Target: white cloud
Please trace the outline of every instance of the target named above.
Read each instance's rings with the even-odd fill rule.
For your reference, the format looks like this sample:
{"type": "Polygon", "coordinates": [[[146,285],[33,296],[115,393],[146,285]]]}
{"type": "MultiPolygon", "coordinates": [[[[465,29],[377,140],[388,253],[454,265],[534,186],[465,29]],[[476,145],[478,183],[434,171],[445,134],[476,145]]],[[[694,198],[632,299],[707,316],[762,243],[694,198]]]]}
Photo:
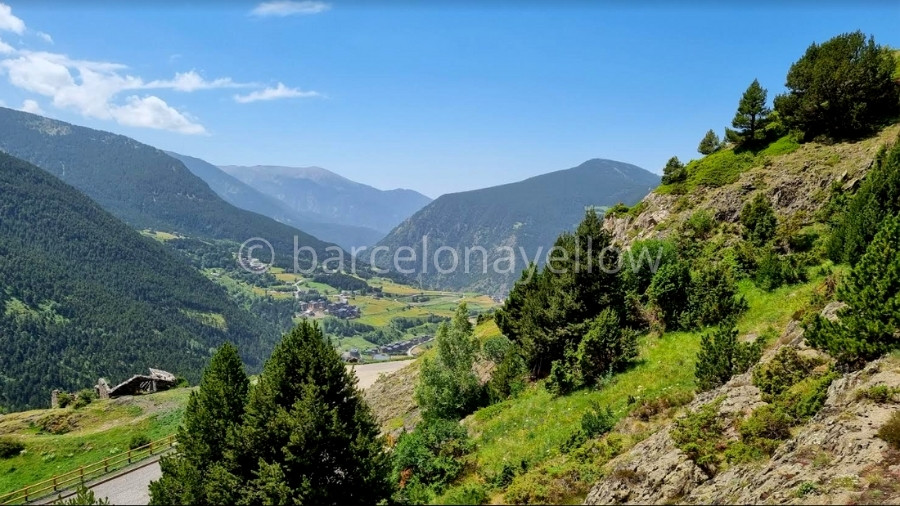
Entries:
{"type": "Polygon", "coordinates": [[[170,106],[161,99],[155,96],[140,97],[136,96],[129,96],[125,105],[114,107],[111,112],[116,121],[124,125],[131,126],[168,130],[186,134],[207,134],[205,128],[201,125],[192,121],[186,116],[170,106]]]}
{"type": "Polygon", "coordinates": [[[162,88],[188,90],[194,89],[198,86],[209,86],[209,82],[191,77],[177,77],[170,81],[156,81],[146,84],[141,78],[121,73],[127,67],[114,63],[71,59],[64,55],[54,53],[21,51],[17,57],[3,60],[0,64],[5,70],[10,83],[21,89],[50,98],[53,105],[58,108],[74,110],[87,117],[113,120],[123,125],[162,129],[188,134],[202,134],[206,132],[204,127],[170,106],[158,97],[151,95],[142,97],[129,96],[124,105],[116,102],[117,95],[123,91],[162,88]]]}
{"type": "Polygon", "coordinates": [[[10,31],[20,35],[24,33],[25,29],[25,24],[23,20],[12,14],[12,10],[10,6],[2,3],[0,3],[0,30],[10,31]]]}
{"type": "Polygon", "coordinates": [[[193,70],[176,74],[172,80],[157,80],[147,83],[143,88],[150,89],[162,88],[186,92],[201,90],[221,88],[239,88],[253,86],[253,84],[247,84],[234,82],[231,78],[220,78],[209,81],[206,80],[193,70]]]}
{"type": "Polygon", "coordinates": [[[307,15],[320,13],[330,9],[330,4],[324,2],[307,0],[300,1],[284,0],[277,0],[260,3],[251,12],[252,15],[260,17],[274,16],[283,17],[293,15],[307,15]]]}
{"type": "Polygon", "coordinates": [[[259,101],[263,101],[287,98],[304,98],[319,97],[322,95],[315,91],[303,91],[299,89],[286,87],[284,84],[279,82],[275,88],[270,87],[263,90],[255,91],[245,95],[234,95],[234,100],[239,103],[249,103],[259,101]]]}
{"type": "MultiPolygon", "coordinates": [[[[64,54],[46,51],[35,51],[14,47],[0,39],[0,79],[4,74],[10,85],[44,98],[39,102],[31,98],[24,100],[21,110],[44,115],[40,103],[51,104],[54,108],[74,111],[85,117],[114,121],[122,125],[167,130],[185,134],[207,134],[206,128],[190,115],[169,105],[161,98],[152,94],[134,94],[141,91],[164,90],[188,93],[202,90],[252,88],[258,89],[245,95],[234,95],[234,101],[241,103],[297,97],[321,97],[318,92],[289,88],[279,82],[276,87],[261,88],[259,83],[239,83],[228,77],[207,79],[195,70],[175,73],[174,78],[147,80],[129,73],[126,65],[110,62],[74,59],[64,54]]],[[[263,16],[270,15],[310,14],[329,9],[329,4],[313,1],[276,1],[259,4],[253,12],[263,16]]],[[[27,30],[24,21],[12,14],[12,8],[0,2],[0,31],[8,31],[21,35],[27,31],[50,43],[53,37],[43,32],[27,30]]],[[[170,61],[177,60],[181,55],[171,55],[170,61]]]]}
{"type": "Polygon", "coordinates": [[[19,110],[30,113],[40,115],[44,115],[46,114],[40,106],[37,101],[31,99],[27,99],[23,101],[22,107],[19,110]]]}

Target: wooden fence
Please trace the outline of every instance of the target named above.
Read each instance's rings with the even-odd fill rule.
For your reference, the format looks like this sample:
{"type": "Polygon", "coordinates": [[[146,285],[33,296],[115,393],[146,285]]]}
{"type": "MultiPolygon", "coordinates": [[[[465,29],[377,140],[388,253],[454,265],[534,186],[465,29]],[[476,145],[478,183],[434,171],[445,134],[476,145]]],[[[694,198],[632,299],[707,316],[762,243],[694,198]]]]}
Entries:
{"type": "Polygon", "coordinates": [[[16,491],[0,495],[0,505],[27,503],[86,483],[86,482],[125,467],[131,464],[163,452],[173,447],[175,443],[175,435],[173,434],[143,446],[129,450],[94,463],[80,467],[72,471],[54,476],[47,480],[28,486],[16,491]]]}

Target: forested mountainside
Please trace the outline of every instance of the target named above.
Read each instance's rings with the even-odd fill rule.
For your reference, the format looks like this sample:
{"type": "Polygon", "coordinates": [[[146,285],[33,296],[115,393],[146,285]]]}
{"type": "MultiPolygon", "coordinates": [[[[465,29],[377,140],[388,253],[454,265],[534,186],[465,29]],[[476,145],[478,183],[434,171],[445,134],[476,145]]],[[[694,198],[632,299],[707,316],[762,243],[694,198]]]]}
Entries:
{"type": "MultiPolygon", "coordinates": [[[[560,231],[573,229],[583,217],[586,207],[606,208],[620,202],[628,204],[636,203],[659,183],[659,177],[636,166],[611,160],[593,159],[574,168],[553,172],[514,183],[472,191],[443,195],[394,229],[379,245],[388,247],[391,253],[404,246],[412,247],[420,259],[423,251],[423,237],[427,236],[428,250],[432,253],[442,246],[448,246],[458,251],[461,267],[448,274],[442,274],[434,270],[430,256],[428,272],[414,274],[428,287],[475,290],[495,294],[506,293],[527,264],[537,256],[541,264],[560,231]],[[493,262],[506,254],[497,249],[504,246],[513,247],[516,257],[516,267],[509,273],[494,273],[493,262]],[[473,252],[470,273],[463,272],[464,250],[478,246],[488,250],[488,273],[483,273],[482,255],[473,252]],[[523,259],[519,248],[523,248],[529,260],[523,259]]],[[[389,254],[377,259],[382,267],[390,267],[389,254]]],[[[446,256],[440,259],[445,262],[451,257],[446,256]]]]}
{"type": "Polygon", "coordinates": [[[165,246],[134,231],[72,187],[37,167],[5,154],[0,154],[0,408],[17,410],[49,405],[51,389],[70,391],[91,386],[101,375],[113,384],[153,366],[196,381],[214,349],[227,340],[239,344],[243,359],[251,370],[258,370],[279,336],[274,324],[255,317],[230,300],[224,289],[213,283],[165,246]]]}
{"type": "Polygon", "coordinates": [[[402,221],[429,203],[431,199],[415,191],[406,189],[381,190],[350,180],[332,172],[318,167],[247,166],[221,166],[222,170],[267,195],[274,197],[295,211],[323,223],[364,227],[385,234],[402,221]]]}
{"type": "Polygon", "coordinates": [[[300,244],[314,247],[322,257],[328,244],[308,234],[264,216],[237,208],[221,199],[203,180],[193,174],[179,161],[152,147],[123,136],[78,126],[7,108],[0,108],[0,149],[40,167],[81,191],[115,216],[137,229],[155,229],[195,236],[231,240],[239,244],[253,237],[266,238],[277,251],[277,263],[283,267],[292,267],[293,237],[298,235],[300,244]]]}
{"type": "Polygon", "coordinates": [[[323,217],[312,212],[294,209],[276,198],[261,192],[232,176],[221,169],[201,159],[172,152],[165,153],[181,161],[192,173],[205,181],[215,193],[234,206],[266,216],[299,229],[324,241],[332,242],[349,251],[354,247],[372,246],[386,234],[373,229],[359,226],[323,222],[323,217]]]}

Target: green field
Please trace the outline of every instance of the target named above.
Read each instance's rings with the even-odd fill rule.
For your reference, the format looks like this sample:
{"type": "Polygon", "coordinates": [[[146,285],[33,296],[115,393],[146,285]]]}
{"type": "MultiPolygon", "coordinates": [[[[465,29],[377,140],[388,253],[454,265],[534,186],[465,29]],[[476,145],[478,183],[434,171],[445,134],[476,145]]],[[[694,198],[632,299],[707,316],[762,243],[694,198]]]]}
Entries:
{"type": "Polygon", "coordinates": [[[30,411],[0,415],[0,437],[11,437],[24,443],[25,449],[21,455],[0,460],[0,494],[17,490],[62,473],[77,470],[79,466],[92,464],[128,450],[131,437],[145,435],[154,441],[174,433],[180,421],[191,389],[183,388],[146,396],[126,397],[110,400],[97,400],[80,409],[67,408],[30,411]]]}

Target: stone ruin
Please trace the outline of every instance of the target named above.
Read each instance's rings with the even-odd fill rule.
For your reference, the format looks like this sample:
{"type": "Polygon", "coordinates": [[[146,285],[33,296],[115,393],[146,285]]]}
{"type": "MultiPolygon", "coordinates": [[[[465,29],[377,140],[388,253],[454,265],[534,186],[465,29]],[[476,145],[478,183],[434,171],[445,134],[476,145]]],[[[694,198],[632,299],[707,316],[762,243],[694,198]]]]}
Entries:
{"type": "Polygon", "coordinates": [[[103,377],[99,379],[95,389],[99,398],[102,399],[114,398],[125,395],[137,395],[167,390],[174,387],[177,382],[176,376],[166,371],[150,368],[150,375],[135,375],[119,384],[111,388],[103,377]]]}
{"type": "MultiPolygon", "coordinates": [[[[125,395],[136,395],[153,393],[170,389],[176,386],[177,378],[169,372],[157,369],[149,368],[149,375],[135,375],[112,388],[104,378],[99,378],[97,384],[93,387],[99,399],[107,399],[119,397],[125,395]]],[[[59,396],[62,392],[56,389],[51,392],[51,408],[59,408],[59,396]]]]}

